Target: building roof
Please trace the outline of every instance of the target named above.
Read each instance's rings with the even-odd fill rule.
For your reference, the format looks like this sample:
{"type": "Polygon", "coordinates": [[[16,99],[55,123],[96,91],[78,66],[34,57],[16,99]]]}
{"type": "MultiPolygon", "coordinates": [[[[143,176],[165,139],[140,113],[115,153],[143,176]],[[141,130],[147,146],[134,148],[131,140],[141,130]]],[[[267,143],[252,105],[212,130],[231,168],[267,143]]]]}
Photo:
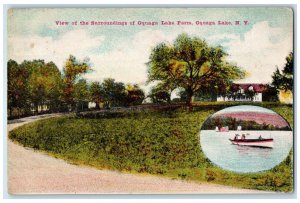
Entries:
{"type": "Polygon", "coordinates": [[[245,91],[249,89],[250,86],[252,86],[254,91],[258,93],[259,93],[263,92],[266,88],[266,85],[264,84],[250,83],[246,83],[236,84],[234,83],[231,88],[235,91],[237,91],[241,88],[245,91]]]}

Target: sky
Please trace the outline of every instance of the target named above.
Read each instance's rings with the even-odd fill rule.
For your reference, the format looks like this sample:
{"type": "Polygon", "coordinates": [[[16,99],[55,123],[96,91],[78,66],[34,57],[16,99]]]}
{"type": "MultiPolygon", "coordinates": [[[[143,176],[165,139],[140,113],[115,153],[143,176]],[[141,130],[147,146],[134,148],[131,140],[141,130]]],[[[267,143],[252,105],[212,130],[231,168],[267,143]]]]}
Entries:
{"type": "Polygon", "coordinates": [[[239,66],[247,72],[247,78],[234,82],[245,83],[267,83],[272,81],[271,76],[277,65],[281,70],[285,63],[285,58],[293,49],[293,13],[291,9],[284,7],[255,7],[251,8],[117,8],[113,9],[109,8],[81,8],[69,9],[65,8],[55,9],[13,9],[8,11],[8,60],[12,59],[20,63],[24,60],[43,59],[47,62],[53,61],[61,71],[70,53],[80,60],[89,58],[94,71],[83,76],[90,81],[101,81],[105,78],[111,77],[125,83],[135,83],[141,85],[146,91],[150,87],[146,86],[147,74],[147,63],[152,49],[161,42],[172,43],[177,36],[183,32],[206,40],[212,46],[221,45],[228,54],[227,60],[239,66]],[[91,21],[112,22],[112,21],[127,22],[127,26],[113,25],[91,25],[91,21]],[[194,25],[177,25],[177,21],[188,21],[194,25]],[[160,21],[174,21],[175,25],[162,25],[160,21]],[[197,25],[197,22],[214,22],[216,25],[197,25]],[[218,25],[218,21],[230,21],[233,25],[218,25]],[[138,25],[138,21],[150,24],[157,21],[158,25],[138,25]],[[69,22],[69,25],[57,25],[57,21],[69,22]],[[89,25],[80,25],[80,21],[89,22],[89,25]],[[235,21],[240,21],[240,25],[235,25],[235,21]],[[135,20],[134,26],[129,24],[135,20]]]}

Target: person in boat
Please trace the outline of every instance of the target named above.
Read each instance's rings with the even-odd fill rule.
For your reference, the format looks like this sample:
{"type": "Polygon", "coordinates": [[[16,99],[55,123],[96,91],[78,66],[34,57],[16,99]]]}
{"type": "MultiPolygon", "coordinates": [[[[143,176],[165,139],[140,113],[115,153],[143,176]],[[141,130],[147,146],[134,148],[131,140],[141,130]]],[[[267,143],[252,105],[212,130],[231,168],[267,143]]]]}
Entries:
{"type": "Polygon", "coordinates": [[[239,134],[235,134],[234,140],[238,140],[239,134]]]}
{"type": "Polygon", "coordinates": [[[242,134],[242,135],[241,139],[244,140],[245,140],[246,137],[245,134],[242,134]]]}
{"type": "Polygon", "coordinates": [[[262,136],[260,135],[258,139],[261,140],[262,140],[262,136]]]}

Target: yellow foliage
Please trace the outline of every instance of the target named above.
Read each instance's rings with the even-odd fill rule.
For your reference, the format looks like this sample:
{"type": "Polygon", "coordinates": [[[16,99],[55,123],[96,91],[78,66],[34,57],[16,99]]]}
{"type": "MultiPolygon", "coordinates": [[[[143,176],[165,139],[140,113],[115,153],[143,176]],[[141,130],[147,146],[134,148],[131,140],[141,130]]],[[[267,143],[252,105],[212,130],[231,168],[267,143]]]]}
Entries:
{"type": "Polygon", "coordinates": [[[292,104],[293,102],[293,94],[290,90],[284,91],[286,90],[280,90],[279,95],[279,101],[282,103],[292,104]]]}
{"type": "Polygon", "coordinates": [[[185,62],[181,62],[176,60],[171,60],[170,63],[169,67],[169,71],[174,75],[176,76],[180,76],[180,75],[184,74],[185,70],[186,70],[186,66],[185,62]]]}
{"type": "Polygon", "coordinates": [[[134,86],[132,84],[128,84],[126,88],[127,91],[133,91],[134,90],[134,86]]]}
{"type": "Polygon", "coordinates": [[[251,75],[251,73],[247,71],[245,71],[245,78],[252,76],[251,75]]]}
{"type": "Polygon", "coordinates": [[[204,63],[201,68],[200,73],[200,75],[202,75],[206,73],[210,70],[210,67],[208,63],[204,63]]]}

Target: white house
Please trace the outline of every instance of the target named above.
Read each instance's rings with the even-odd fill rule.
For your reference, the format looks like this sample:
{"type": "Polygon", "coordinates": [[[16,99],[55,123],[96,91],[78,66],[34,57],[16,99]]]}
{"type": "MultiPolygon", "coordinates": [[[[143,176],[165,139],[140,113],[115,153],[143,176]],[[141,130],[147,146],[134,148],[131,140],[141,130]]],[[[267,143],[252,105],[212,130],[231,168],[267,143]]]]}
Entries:
{"type": "Polygon", "coordinates": [[[225,96],[219,96],[217,97],[217,101],[242,101],[249,102],[247,101],[258,102],[262,102],[262,96],[263,92],[266,88],[266,85],[262,84],[255,84],[249,83],[245,83],[243,84],[232,84],[231,88],[230,86],[231,93],[225,96]],[[250,96],[249,92],[253,92],[253,97],[250,96]]]}

